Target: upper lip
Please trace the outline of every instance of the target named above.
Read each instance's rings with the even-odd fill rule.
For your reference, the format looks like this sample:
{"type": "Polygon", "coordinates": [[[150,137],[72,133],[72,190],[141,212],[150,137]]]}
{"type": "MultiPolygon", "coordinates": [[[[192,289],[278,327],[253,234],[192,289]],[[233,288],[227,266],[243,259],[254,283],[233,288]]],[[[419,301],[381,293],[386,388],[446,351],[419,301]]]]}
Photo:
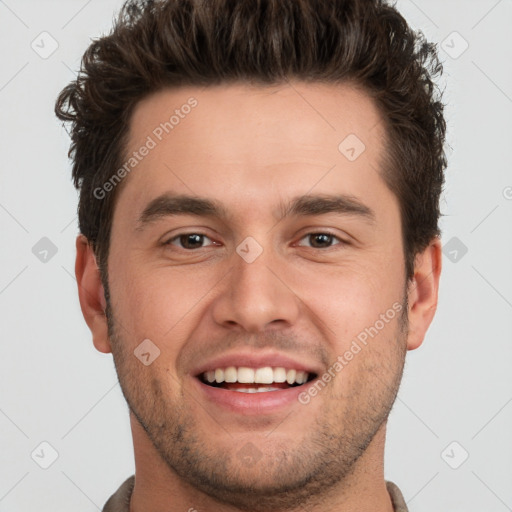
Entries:
{"type": "Polygon", "coordinates": [[[240,352],[219,356],[204,363],[199,366],[192,371],[193,376],[199,376],[208,371],[214,370],[219,368],[223,369],[229,367],[248,367],[252,368],[273,367],[283,367],[286,369],[294,369],[312,374],[320,375],[321,370],[317,364],[306,362],[304,361],[300,362],[286,355],[274,352],[257,353],[253,352],[240,352]]]}

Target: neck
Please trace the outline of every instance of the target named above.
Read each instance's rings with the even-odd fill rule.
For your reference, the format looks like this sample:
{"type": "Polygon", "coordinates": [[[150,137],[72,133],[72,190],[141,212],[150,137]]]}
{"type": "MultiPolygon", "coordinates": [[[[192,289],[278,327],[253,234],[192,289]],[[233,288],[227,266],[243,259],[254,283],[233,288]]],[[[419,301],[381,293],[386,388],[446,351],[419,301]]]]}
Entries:
{"type": "MultiPolygon", "coordinates": [[[[130,417],[133,438],[135,459],[135,482],[130,505],[130,512],[164,512],[177,511],[200,512],[242,512],[239,508],[222,503],[193,487],[173,471],[160,456],[149,438],[131,412],[130,417]]],[[[393,512],[393,506],[385,485],[383,466],[384,456],[385,424],[383,424],[364,453],[355,464],[354,471],[331,489],[328,495],[314,496],[307,505],[308,512],[358,512],[362,510],[372,510],[372,512],[393,512]]],[[[302,504],[299,508],[294,510],[273,508],[271,512],[304,512],[306,504],[302,504]]]]}

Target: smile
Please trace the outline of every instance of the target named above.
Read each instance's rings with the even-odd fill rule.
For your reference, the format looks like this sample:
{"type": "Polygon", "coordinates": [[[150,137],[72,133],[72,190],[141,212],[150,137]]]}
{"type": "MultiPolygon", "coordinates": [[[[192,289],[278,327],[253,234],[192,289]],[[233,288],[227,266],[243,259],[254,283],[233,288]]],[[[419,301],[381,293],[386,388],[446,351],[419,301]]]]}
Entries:
{"type": "Polygon", "coordinates": [[[203,383],[213,387],[220,388],[243,393],[260,393],[278,391],[292,387],[300,386],[315,378],[315,374],[291,368],[287,369],[283,367],[273,367],[267,366],[258,368],[229,366],[225,368],[217,368],[204,372],[200,375],[200,379],[203,383]]]}

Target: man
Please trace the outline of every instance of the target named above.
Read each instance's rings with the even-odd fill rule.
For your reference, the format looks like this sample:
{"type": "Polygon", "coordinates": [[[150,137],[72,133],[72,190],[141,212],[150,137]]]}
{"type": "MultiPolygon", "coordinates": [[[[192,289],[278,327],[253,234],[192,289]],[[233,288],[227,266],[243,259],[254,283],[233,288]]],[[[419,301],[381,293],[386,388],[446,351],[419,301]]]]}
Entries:
{"type": "Polygon", "coordinates": [[[432,79],[441,70],[434,47],[411,30],[396,9],[379,0],[183,0],[126,2],[112,33],[93,42],[84,56],[79,77],[61,92],[55,108],[60,119],[72,122],[73,177],[80,191],[76,270],[81,307],[97,350],[113,355],[122,391],[129,405],[136,471],[105,504],[104,512],[367,511],[407,511],[400,489],[383,477],[386,422],[398,390],[406,352],[420,346],[436,309],[441,260],[438,219],[445,164],[443,107],[432,79]]]}

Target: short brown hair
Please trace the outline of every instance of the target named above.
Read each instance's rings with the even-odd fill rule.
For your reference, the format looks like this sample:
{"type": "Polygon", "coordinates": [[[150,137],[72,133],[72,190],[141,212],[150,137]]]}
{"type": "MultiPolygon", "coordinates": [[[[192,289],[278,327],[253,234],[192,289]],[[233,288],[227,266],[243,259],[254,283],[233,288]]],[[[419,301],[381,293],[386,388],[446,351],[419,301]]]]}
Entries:
{"type": "Polygon", "coordinates": [[[145,97],[164,88],[185,85],[205,86],[233,82],[247,82],[265,85],[278,84],[292,79],[333,84],[351,82],[363,88],[374,100],[384,120],[388,140],[383,177],[400,204],[407,279],[413,276],[415,254],[425,249],[433,238],[439,235],[439,203],[446,165],[444,142],[446,129],[440,92],[432,79],[442,72],[435,45],[426,41],[422,33],[413,31],[395,7],[382,0],[128,0],[122,8],[110,34],[93,41],[83,56],[79,76],[62,90],[56,102],[55,111],[59,119],[71,123],[71,144],[69,155],[73,160],[73,180],[80,193],[78,210],[79,228],[94,248],[100,268],[106,276],[111,224],[118,187],[101,200],[93,194],[122,165],[130,119],[135,105],[145,97]]]}

